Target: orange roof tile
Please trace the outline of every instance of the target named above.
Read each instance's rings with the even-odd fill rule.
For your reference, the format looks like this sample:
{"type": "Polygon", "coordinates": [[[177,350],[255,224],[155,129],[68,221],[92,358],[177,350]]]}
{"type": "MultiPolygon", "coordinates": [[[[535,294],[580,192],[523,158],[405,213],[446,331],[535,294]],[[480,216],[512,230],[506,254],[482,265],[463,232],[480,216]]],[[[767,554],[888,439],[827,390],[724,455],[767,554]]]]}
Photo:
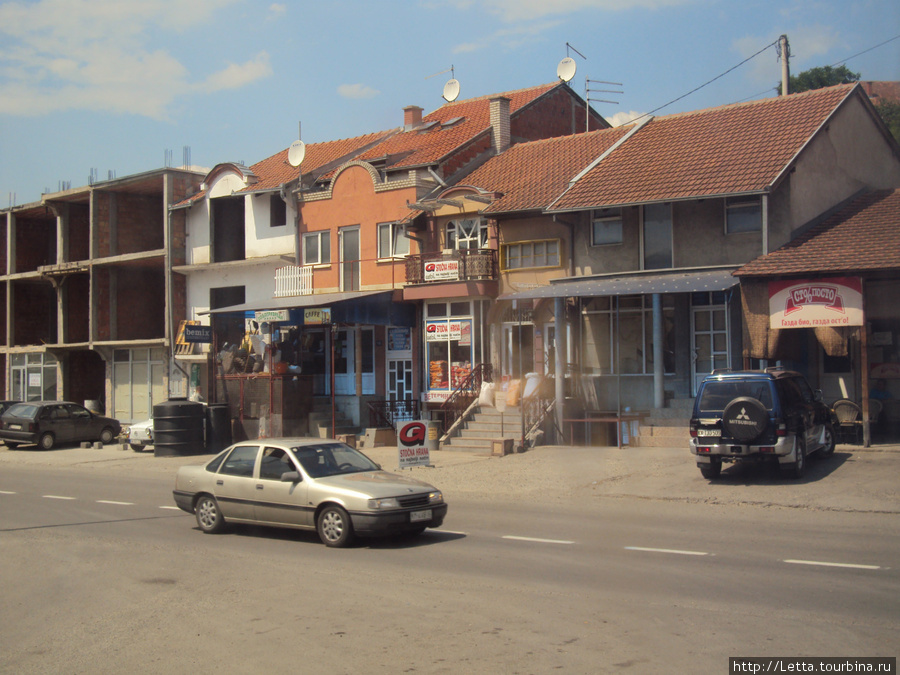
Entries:
{"type": "Polygon", "coordinates": [[[772,185],[794,157],[825,122],[841,102],[849,96],[856,85],[842,85],[793,95],[654,118],[586,175],[553,205],[553,210],[572,210],[596,207],[706,197],[715,195],[760,192],[772,185]]]}
{"type": "Polygon", "coordinates": [[[483,213],[496,213],[543,209],[564,190],[570,180],[624,136],[631,127],[625,126],[518,144],[489,160],[458,183],[479,188],[502,195],[485,209],[483,213]]]}
{"type": "Polygon", "coordinates": [[[359,158],[364,161],[373,161],[388,156],[399,157],[391,166],[397,168],[419,166],[437,163],[490,128],[489,102],[491,98],[502,96],[510,99],[510,115],[514,116],[516,112],[556,87],[563,86],[558,82],[525,89],[447,103],[423,118],[422,125],[413,130],[394,135],[362,154],[359,158]]]}
{"type": "Polygon", "coordinates": [[[779,249],[748,263],[735,272],[735,276],[763,276],[838,272],[842,273],[900,269],[900,189],[871,192],[853,201],[821,223],[779,249]]]}

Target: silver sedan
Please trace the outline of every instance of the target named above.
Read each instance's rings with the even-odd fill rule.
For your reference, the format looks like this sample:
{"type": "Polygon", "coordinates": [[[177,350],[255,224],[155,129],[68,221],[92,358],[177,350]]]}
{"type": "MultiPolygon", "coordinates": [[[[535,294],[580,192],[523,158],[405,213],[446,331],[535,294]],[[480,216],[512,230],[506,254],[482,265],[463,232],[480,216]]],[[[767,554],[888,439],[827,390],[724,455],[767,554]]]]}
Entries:
{"type": "Polygon", "coordinates": [[[172,496],[180,509],[195,514],[199,528],[206,533],[220,532],[227,522],[259,524],[316,531],[327,546],[342,547],[347,545],[357,536],[376,536],[396,534],[419,534],[429,527],[440,527],[448,510],[442,493],[431,485],[413,478],[386,472],[362,453],[339,441],[316,438],[254,439],[232,445],[204,465],[180,467],[172,496]]]}

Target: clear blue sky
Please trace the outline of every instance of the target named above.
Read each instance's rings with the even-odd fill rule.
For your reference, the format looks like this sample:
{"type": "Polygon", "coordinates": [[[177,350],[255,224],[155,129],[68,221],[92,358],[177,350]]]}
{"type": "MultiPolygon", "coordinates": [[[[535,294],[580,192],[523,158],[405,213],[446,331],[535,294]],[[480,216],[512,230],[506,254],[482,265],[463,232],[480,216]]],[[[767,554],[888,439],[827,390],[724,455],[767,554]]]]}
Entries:
{"type": "MultiPolygon", "coordinates": [[[[169,149],[175,166],[181,166],[184,146],[190,146],[192,164],[208,168],[226,160],[253,163],[291,145],[301,123],[303,140],[309,143],[349,137],[402,125],[402,107],[415,104],[430,112],[443,104],[440,94],[453,66],[462,99],[555,81],[557,63],[568,54],[578,63],[572,86],[583,97],[586,79],[622,83],[622,87],[593,83],[590,88],[622,90],[624,94],[594,93],[596,110],[612,121],[656,109],[720,75],[787,33],[791,44],[791,72],[843,62],[865,80],[900,80],[900,38],[900,3],[896,0],[361,0],[280,0],[24,0],[0,3],[0,207],[37,201],[44,190],[57,191],[61,180],[86,186],[93,168],[103,181],[111,170],[119,177],[163,167],[169,149]]],[[[657,112],[665,115],[772,95],[781,73],[776,50],[770,46],[743,66],[657,112]]]]}

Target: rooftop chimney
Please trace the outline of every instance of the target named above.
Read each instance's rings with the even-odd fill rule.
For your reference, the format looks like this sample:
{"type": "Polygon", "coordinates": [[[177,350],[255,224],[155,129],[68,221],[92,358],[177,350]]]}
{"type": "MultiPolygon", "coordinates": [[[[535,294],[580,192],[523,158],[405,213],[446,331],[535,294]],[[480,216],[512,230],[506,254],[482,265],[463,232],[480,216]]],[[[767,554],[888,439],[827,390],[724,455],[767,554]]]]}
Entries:
{"type": "Polygon", "coordinates": [[[501,96],[490,99],[490,122],[492,130],[493,146],[496,153],[499,154],[506,150],[510,145],[511,136],[510,127],[510,99],[501,96]]]}
{"type": "Polygon", "coordinates": [[[416,106],[408,106],[403,109],[404,113],[404,131],[409,131],[421,125],[423,108],[416,106]]]}

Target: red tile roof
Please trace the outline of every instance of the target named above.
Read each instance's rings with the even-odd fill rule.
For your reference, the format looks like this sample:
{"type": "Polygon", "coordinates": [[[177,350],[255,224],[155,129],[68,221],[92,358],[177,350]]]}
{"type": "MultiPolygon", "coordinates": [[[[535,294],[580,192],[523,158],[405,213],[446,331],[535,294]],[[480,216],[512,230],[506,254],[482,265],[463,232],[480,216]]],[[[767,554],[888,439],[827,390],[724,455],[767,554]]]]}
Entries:
{"type": "Polygon", "coordinates": [[[393,169],[435,164],[489,129],[490,125],[490,99],[502,96],[510,99],[510,115],[514,116],[516,112],[553,89],[563,85],[558,82],[515,91],[447,103],[424,117],[418,130],[405,131],[389,138],[361,155],[359,159],[366,161],[374,161],[389,155],[399,157],[390,165],[393,169]],[[427,124],[435,122],[439,123],[427,128],[427,124]]]}
{"type": "Polygon", "coordinates": [[[462,180],[456,185],[467,185],[503,195],[485,209],[483,213],[497,213],[543,209],[564,190],[568,183],[581,171],[610,148],[630,130],[631,125],[573,135],[517,144],[491,159],[462,180]]]}
{"type": "Polygon", "coordinates": [[[731,105],[652,119],[625,143],[585,176],[553,205],[553,210],[572,210],[596,207],[707,197],[717,195],[759,192],[771,186],[792,160],[841,103],[850,95],[855,85],[842,85],[824,89],[748,103],[731,105]]]}
{"type": "MultiPolygon", "coordinates": [[[[344,157],[351,156],[370,145],[390,136],[395,131],[383,131],[351,138],[325,142],[308,144],[301,168],[304,175],[315,172],[344,157]]],[[[288,162],[288,148],[251,166],[251,170],[258,178],[257,182],[247,187],[243,192],[275,189],[286,183],[297,179],[299,170],[288,162]]]]}
{"type": "Polygon", "coordinates": [[[764,276],[838,272],[842,273],[884,270],[900,270],[900,189],[871,192],[857,199],[799,237],[777,250],[748,263],[734,273],[738,276],[764,276]]]}

